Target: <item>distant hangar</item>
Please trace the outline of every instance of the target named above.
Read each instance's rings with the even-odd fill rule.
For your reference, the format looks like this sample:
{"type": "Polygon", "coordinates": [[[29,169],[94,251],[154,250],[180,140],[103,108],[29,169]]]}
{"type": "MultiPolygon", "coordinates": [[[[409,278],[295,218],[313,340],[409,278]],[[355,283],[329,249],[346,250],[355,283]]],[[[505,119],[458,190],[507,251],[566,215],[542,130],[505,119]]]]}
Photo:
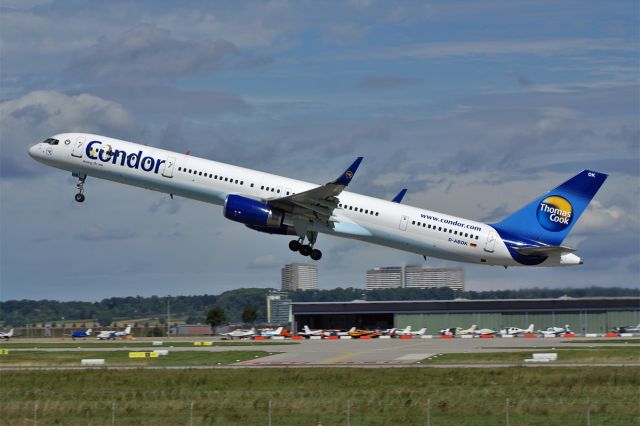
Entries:
{"type": "Polygon", "coordinates": [[[426,326],[428,333],[435,334],[441,329],[455,327],[466,328],[473,324],[486,328],[498,330],[509,325],[524,328],[533,322],[536,330],[554,326],[569,325],[575,333],[604,333],[614,327],[640,324],[640,297],[572,298],[563,297],[552,299],[506,299],[468,300],[464,299],[416,301],[364,301],[360,300],[349,302],[298,302],[292,304],[293,330],[300,330],[305,324],[314,329],[347,329],[353,326],[366,329],[404,328],[410,324],[415,330],[426,326]]]}

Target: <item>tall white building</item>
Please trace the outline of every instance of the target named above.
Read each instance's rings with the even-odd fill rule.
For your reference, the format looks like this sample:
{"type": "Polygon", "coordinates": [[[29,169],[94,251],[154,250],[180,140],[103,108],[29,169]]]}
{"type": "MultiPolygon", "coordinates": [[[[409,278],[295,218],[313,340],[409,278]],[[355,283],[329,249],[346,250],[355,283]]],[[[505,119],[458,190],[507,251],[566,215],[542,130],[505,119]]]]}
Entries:
{"type": "Polygon", "coordinates": [[[427,288],[448,287],[454,290],[464,290],[464,272],[462,268],[427,268],[420,265],[410,265],[405,267],[378,267],[368,270],[366,274],[366,286],[367,290],[390,288],[427,288]]]}
{"type": "Polygon", "coordinates": [[[377,267],[366,271],[366,286],[367,290],[402,287],[403,274],[402,267],[377,267]]]}
{"type": "Polygon", "coordinates": [[[281,279],[282,291],[313,290],[318,288],[317,266],[313,264],[296,263],[292,263],[284,266],[281,271],[282,281],[281,279]]]}
{"type": "Polygon", "coordinates": [[[410,265],[405,267],[405,288],[427,288],[448,287],[454,290],[464,290],[464,270],[461,268],[426,268],[421,265],[410,265]]]}

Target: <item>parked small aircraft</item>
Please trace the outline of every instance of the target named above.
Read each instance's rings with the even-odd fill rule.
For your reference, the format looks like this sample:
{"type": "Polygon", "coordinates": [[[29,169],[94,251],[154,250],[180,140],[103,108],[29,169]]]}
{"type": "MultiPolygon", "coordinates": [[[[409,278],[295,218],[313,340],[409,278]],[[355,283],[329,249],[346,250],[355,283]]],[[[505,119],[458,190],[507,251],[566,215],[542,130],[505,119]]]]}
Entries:
{"type": "Polygon", "coordinates": [[[264,329],[260,330],[260,334],[261,336],[270,337],[283,335],[284,327],[279,327],[275,329],[264,329]]]}
{"type": "Polygon", "coordinates": [[[615,327],[614,326],[613,331],[617,333],[640,333],[640,324],[639,324],[635,326],[623,326],[615,327]]]}
{"type": "Polygon", "coordinates": [[[13,328],[8,332],[0,332],[0,338],[9,340],[10,338],[14,336],[14,330],[13,328]]]}
{"type": "Polygon", "coordinates": [[[111,330],[105,330],[100,332],[96,337],[99,340],[114,340],[118,337],[124,338],[131,335],[131,326],[127,325],[124,331],[111,330]]]}
{"type": "Polygon", "coordinates": [[[487,328],[484,328],[480,329],[475,329],[473,332],[474,335],[479,335],[477,336],[484,335],[495,335],[496,333],[496,331],[492,329],[487,328]]]}
{"type": "Polygon", "coordinates": [[[239,329],[226,333],[221,334],[225,336],[232,338],[230,339],[237,338],[248,338],[253,337],[256,333],[255,328],[252,328],[248,330],[244,329],[239,329]]]}
{"type": "Polygon", "coordinates": [[[71,334],[71,338],[74,340],[77,338],[86,338],[91,336],[92,330],[91,328],[90,328],[85,331],[79,331],[81,330],[75,331],[71,334]]]}
{"type": "Polygon", "coordinates": [[[350,336],[356,338],[360,338],[364,336],[377,337],[381,335],[381,331],[373,331],[362,329],[353,329],[348,332],[349,337],[350,336]]]}
{"type": "Polygon", "coordinates": [[[309,325],[304,325],[303,330],[304,331],[298,332],[298,335],[308,338],[312,336],[322,336],[324,331],[322,329],[318,329],[312,330],[307,326],[309,325]]]}
{"type": "Polygon", "coordinates": [[[523,329],[516,327],[506,327],[500,330],[499,334],[502,336],[509,335],[518,336],[524,334],[528,334],[533,333],[534,325],[535,324],[530,324],[528,328],[527,329],[523,329]]]}
{"type": "Polygon", "coordinates": [[[553,336],[557,337],[564,334],[572,333],[571,329],[570,329],[569,325],[565,325],[565,327],[564,328],[558,327],[549,327],[545,330],[538,330],[538,333],[545,337],[549,337],[553,336]]]}

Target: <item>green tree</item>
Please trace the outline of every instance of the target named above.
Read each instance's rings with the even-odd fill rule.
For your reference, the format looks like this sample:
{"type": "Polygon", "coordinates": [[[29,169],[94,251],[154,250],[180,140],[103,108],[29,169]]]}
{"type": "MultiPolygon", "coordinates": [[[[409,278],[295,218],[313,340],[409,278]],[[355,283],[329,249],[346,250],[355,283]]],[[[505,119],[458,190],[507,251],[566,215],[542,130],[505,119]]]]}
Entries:
{"type": "Polygon", "coordinates": [[[258,315],[258,311],[256,307],[252,305],[247,305],[244,309],[242,315],[242,321],[245,323],[254,323],[257,319],[258,315]]]}
{"type": "Polygon", "coordinates": [[[223,308],[218,306],[209,310],[207,314],[206,323],[209,324],[212,329],[212,331],[215,335],[216,328],[226,322],[226,316],[225,312],[223,308]]]}

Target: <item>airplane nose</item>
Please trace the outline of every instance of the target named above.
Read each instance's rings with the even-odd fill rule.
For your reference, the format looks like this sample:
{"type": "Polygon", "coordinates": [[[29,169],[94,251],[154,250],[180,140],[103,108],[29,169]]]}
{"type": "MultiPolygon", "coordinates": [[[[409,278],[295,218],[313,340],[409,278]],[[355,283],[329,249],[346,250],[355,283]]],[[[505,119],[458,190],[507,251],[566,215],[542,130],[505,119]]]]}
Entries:
{"type": "Polygon", "coordinates": [[[37,144],[32,146],[28,149],[28,153],[32,158],[37,159],[41,150],[41,149],[37,144]]]}

